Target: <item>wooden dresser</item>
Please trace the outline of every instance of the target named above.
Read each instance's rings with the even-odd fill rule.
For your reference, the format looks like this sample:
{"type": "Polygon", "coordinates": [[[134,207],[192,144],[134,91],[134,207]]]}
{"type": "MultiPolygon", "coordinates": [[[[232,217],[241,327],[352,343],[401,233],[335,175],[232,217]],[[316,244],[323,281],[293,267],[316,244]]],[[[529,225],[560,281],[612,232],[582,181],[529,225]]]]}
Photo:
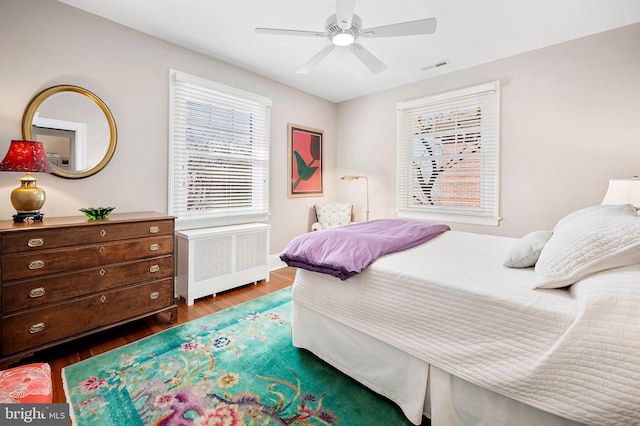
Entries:
{"type": "Polygon", "coordinates": [[[0,271],[1,323],[0,360],[12,358],[154,314],[166,312],[173,323],[178,319],[174,295],[174,218],[156,212],[112,213],[107,220],[88,221],[84,216],[45,218],[44,222],[15,224],[11,221],[0,221],[0,271]]]}

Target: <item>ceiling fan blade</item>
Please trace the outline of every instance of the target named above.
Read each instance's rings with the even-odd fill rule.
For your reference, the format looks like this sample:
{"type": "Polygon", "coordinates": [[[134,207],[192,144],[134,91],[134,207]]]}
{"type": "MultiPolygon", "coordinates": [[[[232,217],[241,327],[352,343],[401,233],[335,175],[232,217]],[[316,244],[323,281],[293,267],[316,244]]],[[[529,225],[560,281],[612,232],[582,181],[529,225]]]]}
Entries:
{"type": "Polygon", "coordinates": [[[305,31],[301,30],[282,29],[270,28],[255,28],[255,32],[260,34],[277,35],[303,36],[321,37],[325,37],[327,36],[326,32],[305,31]]]}
{"type": "Polygon", "coordinates": [[[325,47],[319,52],[315,55],[299,69],[298,68],[297,73],[304,74],[309,72],[316,66],[330,53],[334,50],[336,46],[332,44],[330,44],[325,47]]]}
{"type": "Polygon", "coordinates": [[[354,43],[348,47],[362,63],[372,72],[376,74],[386,69],[386,65],[376,58],[373,54],[358,43],[354,43]]]}
{"type": "Polygon", "coordinates": [[[355,0],[336,0],[336,16],[337,24],[343,29],[347,29],[351,27],[355,4],[355,0]]]}
{"type": "Polygon", "coordinates": [[[436,31],[437,23],[436,18],[428,18],[425,19],[377,27],[360,30],[360,36],[379,37],[384,37],[405,36],[431,34],[436,31]]]}

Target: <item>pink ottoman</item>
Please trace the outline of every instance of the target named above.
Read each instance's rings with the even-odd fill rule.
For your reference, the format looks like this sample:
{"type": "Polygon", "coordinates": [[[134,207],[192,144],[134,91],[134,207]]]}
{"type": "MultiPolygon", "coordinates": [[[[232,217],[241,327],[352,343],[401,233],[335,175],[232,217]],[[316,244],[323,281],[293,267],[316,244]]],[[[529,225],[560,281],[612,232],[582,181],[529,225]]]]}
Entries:
{"type": "Polygon", "coordinates": [[[35,363],[0,371],[0,403],[51,403],[53,394],[52,389],[51,369],[48,363],[35,363]]]}

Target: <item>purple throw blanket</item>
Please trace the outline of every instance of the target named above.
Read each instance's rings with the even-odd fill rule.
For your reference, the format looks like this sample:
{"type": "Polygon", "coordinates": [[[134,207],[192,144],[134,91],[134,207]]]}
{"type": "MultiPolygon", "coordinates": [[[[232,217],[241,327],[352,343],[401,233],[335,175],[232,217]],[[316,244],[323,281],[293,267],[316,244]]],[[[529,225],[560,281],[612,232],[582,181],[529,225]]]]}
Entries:
{"type": "Polygon", "coordinates": [[[313,232],[301,235],[293,239],[285,248],[280,257],[288,266],[295,267],[331,275],[345,280],[360,272],[381,256],[411,248],[423,243],[450,229],[447,225],[430,221],[391,219],[383,219],[347,225],[343,227],[313,232]]]}

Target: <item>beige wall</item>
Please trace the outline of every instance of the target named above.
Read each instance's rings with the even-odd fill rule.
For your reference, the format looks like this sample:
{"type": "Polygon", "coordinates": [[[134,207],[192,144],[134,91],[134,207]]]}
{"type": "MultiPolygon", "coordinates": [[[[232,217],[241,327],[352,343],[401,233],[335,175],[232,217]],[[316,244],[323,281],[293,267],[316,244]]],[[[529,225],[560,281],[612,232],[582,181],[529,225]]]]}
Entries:
{"type": "MultiPolygon", "coordinates": [[[[338,104],[338,174],[364,174],[370,177],[371,219],[395,216],[395,179],[396,103],[495,80],[501,81],[501,203],[500,214],[504,219],[499,227],[461,225],[451,224],[454,229],[518,237],[537,229],[551,229],[559,218],[573,210],[600,203],[606,190],[609,178],[626,178],[640,174],[640,48],[640,23],[630,26],[486,64],[338,104]]],[[[362,218],[364,207],[364,186],[357,188],[358,182],[340,182],[337,198],[356,201],[358,218],[362,218]]]]}
{"type": "MultiPolygon", "coordinates": [[[[288,199],[286,181],[287,171],[287,122],[325,130],[324,162],[326,194],[335,192],[335,177],[336,105],[235,67],[145,35],[52,0],[1,0],[0,14],[0,155],[4,155],[11,139],[21,139],[21,120],[24,109],[32,97],[45,88],[59,84],[79,85],[95,93],[108,105],[116,120],[119,136],[117,148],[113,158],[103,171],[87,179],[71,180],[38,173],[39,185],[46,189],[47,200],[42,212],[47,216],[79,215],[78,208],[92,206],[116,206],[116,212],[152,210],[167,212],[167,165],[169,70],[171,68],[269,97],[273,102],[271,128],[271,253],[278,253],[292,237],[307,231],[309,208],[318,198],[288,199]]],[[[0,176],[0,219],[10,219],[14,211],[9,200],[11,190],[16,186],[21,173],[3,172],[0,176]]]]}
{"type": "MultiPolygon", "coordinates": [[[[83,180],[68,180],[39,173],[40,185],[47,190],[46,216],[76,215],[81,206],[114,205],[118,211],[167,210],[168,78],[170,67],[268,97],[273,101],[271,131],[271,254],[277,254],[292,237],[308,230],[310,207],[317,202],[352,200],[356,205],[356,220],[364,219],[364,181],[340,182],[340,175],[356,173],[370,176],[371,218],[395,217],[395,106],[397,102],[499,79],[502,85],[501,148],[501,215],[504,219],[499,227],[452,226],[456,229],[515,236],[537,229],[550,229],[559,217],[572,210],[601,202],[609,178],[640,174],[640,34],[640,24],[437,77],[337,105],[213,59],[145,35],[52,0],[2,0],[0,12],[0,156],[5,153],[10,140],[21,138],[21,116],[28,102],[39,91],[55,84],[73,84],[92,90],[108,104],[117,122],[120,140],[113,159],[102,172],[83,180]],[[325,197],[289,199],[286,192],[287,122],[325,130],[325,197]]],[[[8,198],[20,173],[0,172],[0,219],[10,219],[13,211],[8,198]]]]}

